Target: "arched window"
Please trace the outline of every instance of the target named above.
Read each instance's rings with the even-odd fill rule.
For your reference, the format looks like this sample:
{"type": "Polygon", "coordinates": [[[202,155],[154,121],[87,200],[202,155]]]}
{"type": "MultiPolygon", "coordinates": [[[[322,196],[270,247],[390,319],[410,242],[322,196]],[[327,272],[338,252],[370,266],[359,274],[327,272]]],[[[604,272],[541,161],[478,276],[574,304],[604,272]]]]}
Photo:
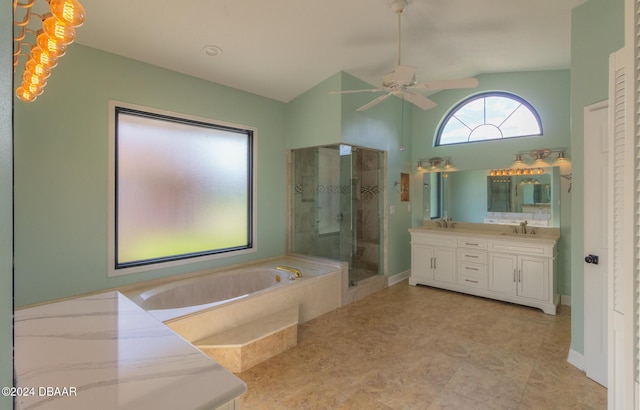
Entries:
{"type": "Polygon", "coordinates": [[[486,92],[474,95],[464,100],[452,108],[442,122],[438,130],[436,140],[436,146],[500,139],[530,136],[542,136],[542,127],[540,118],[536,110],[526,101],[520,97],[506,92],[486,92]]]}

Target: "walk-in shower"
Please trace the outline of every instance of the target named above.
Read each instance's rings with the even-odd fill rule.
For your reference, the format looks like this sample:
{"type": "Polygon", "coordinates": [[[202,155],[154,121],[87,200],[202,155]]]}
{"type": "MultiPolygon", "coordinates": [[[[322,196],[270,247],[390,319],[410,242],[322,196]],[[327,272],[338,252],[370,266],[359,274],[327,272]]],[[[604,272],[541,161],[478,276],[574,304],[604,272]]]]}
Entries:
{"type": "Polygon", "coordinates": [[[383,253],[381,237],[382,227],[383,193],[381,187],[382,152],[374,150],[346,145],[305,148],[292,151],[291,158],[292,201],[291,206],[291,251],[300,254],[317,256],[349,262],[349,286],[355,286],[359,282],[382,272],[382,257],[383,253]]]}

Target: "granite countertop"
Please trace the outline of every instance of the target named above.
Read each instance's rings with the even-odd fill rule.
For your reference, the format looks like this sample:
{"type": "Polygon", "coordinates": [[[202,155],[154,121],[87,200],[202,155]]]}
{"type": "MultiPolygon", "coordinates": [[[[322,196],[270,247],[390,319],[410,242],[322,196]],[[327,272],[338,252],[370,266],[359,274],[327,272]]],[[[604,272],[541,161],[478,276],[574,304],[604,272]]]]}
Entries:
{"type": "Polygon", "coordinates": [[[119,292],[108,292],[99,294],[47,304],[15,311],[15,370],[17,379],[18,409],[142,409],[185,409],[216,408],[242,395],[246,390],[245,383],[194,347],[119,292]]]}
{"type": "MultiPolygon", "coordinates": [[[[530,233],[532,229],[536,234],[529,234],[513,233],[514,226],[506,225],[483,224],[475,223],[455,222],[454,228],[444,228],[436,226],[438,221],[428,221],[423,226],[409,229],[410,233],[434,233],[450,235],[460,235],[482,237],[489,239],[500,240],[522,240],[527,241],[536,240],[551,243],[556,242],[560,237],[560,229],[553,227],[539,227],[527,226],[530,233]]],[[[521,229],[516,225],[516,229],[521,229]]]]}

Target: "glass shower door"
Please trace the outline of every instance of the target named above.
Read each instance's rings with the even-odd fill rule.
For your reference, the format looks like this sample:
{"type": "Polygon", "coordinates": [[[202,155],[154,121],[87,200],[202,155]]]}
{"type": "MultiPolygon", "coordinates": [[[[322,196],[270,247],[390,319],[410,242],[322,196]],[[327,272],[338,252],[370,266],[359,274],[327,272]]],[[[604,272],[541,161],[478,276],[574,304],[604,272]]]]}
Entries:
{"type": "Polygon", "coordinates": [[[295,253],[317,256],[349,262],[349,286],[355,286],[360,281],[379,273],[383,253],[380,245],[381,219],[380,213],[382,197],[379,193],[379,170],[382,154],[378,151],[342,145],[308,148],[295,150],[292,154],[292,180],[293,184],[291,250],[295,253]]]}
{"type": "Polygon", "coordinates": [[[340,260],[349,262],[349,286],[353,286],[357,284],[356,245],[357,212],[355,212],[354,206],[359,190],[359,183],[357,175],[354,171],[354,157],[357,151],[353,147],[345,145],[340,145],[340,184],[341,188],[340,201],[341,216],[340,229],[340,260]]]}

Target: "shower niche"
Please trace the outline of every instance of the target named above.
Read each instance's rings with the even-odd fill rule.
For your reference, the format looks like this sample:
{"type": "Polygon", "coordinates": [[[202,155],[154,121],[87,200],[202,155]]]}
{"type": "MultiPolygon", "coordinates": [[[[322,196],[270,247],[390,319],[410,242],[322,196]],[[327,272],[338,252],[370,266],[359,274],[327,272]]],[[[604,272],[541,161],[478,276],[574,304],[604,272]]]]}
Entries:
{"type": "Polygon", "coordinates": [[[321,257],[348,262],[349,274],[348,282],[350,287],[357,286],[360,282],[383,273],[382,262],[383,251],[381,238],[382,226],[383,192],[381,181],[383,156],[381,151],[341,144],[329,146],[298,149],[291,152],[291,180],[292,184],[291,201],[290,250],[294,253],[321,257]]]}

